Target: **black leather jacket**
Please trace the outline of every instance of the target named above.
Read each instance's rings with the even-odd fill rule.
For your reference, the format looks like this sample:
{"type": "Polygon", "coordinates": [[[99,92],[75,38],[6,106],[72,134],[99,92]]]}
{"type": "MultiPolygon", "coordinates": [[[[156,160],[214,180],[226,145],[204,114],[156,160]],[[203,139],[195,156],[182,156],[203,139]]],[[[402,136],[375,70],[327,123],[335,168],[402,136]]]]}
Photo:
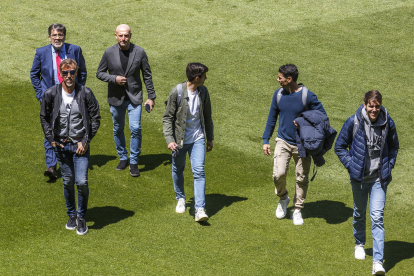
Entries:
{"type": "MultiPolygon", "coordinates": [[[[85,134],[81,141],[83,146],[95,136],[100,124],[100,120],[101,118],[99,110],[99,104],[94,95],[91,89],[87,88],[77,83],[75,85],[75,99],[79,107],[79,109],[83,118],[83,122],[86,130],[85,134]]],[[[53,141],[57,141],[54,136],[54,131],[58,124],[56,121],[62,101],[62,84],[58,84],[46,90],[44,96],[41,106],[40,118],[42,127],[46,138],[51,145],[53,141]]]]}

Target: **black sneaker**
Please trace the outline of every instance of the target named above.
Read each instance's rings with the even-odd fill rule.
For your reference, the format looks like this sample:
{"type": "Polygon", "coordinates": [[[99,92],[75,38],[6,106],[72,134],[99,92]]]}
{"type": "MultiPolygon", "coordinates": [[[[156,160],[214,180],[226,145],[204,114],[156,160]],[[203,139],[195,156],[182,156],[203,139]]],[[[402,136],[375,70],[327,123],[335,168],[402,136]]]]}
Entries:
{"type": "Polygon", "coordinates": [[[129,169],[130,167],[130,175],[134,177],[136,177],[140,176],[140,174],[137,164],[130,164],[129,169]]]}
{"type": "Polygon", "coordinates": [[[74,216],[70,216],[68,221],[66,225],[66,229],[71,230],[75,230],[77,226],[77,218],[75,214],[74,216]]]}
{"type": "Polygon", "coordinates": [[[127,168],[125,167],[127,167],[129,163],[128,160],[121,160],[117,167],[116,166],[116,170],[121,171],[125,169],[127,168]]]}
{"type": "Polygon", "coordinates": [[[88,227],[87,227],[85,219],[81,217],[78,217],[77,220],[77,227],[76,231],[78,235],[84,235],[88,233],[88,227]]]}

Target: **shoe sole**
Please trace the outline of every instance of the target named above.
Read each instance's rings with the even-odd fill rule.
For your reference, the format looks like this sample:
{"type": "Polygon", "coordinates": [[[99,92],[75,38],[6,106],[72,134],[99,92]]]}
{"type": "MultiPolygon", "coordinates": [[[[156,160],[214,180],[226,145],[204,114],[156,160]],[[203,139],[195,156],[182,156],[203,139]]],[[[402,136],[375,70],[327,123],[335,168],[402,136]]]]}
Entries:
{"type": "Polygon", "coordinates": [[[66,226],[66,229],[71,230],[75,230],[76,229],[76,225],[75,227],[68,227],[66,224],[65,228],[66,226]]]}
{"type": "Polygon", "coordinates": [[[180,211],[176,209],[176,213],[185,213],[186,210],[180,211]]]}
{"type": "Polygon", "coordinates": [[[372,275],[385,275],[385,272],[379,271],[381,272],[378,272],[374,273],[373,271],[372,275]]]}
{"type": "Polygon", "coordinates": [[[132,174],[130,171],[130,175],[133,177],[139,177],[141,175],[139,174],[132,174]]]}
{"type": "Polygon", "coordinates": [[[122,171],[126,169],[126,167],[124,168],[116,168],[117,171],[122,171]]]}
{"type": "Polygon", "coordinates": [[[88,233],[88,229],[87,227],[85,232],[79,232],[77,229],[76,231],[78,235],[86,235],[88,233]]]}
{"type": "Polygon", "coordinates": [[[195,219],[196,222],[201,222],[206,221],[210,218],[206,217],[201,217],[203,218],[195,219]]]}
{"type": "Polygon", "coordinates": [[[295,224],[293,225],[298,225],[299,226],[304,224],[303,220],[301,223],[297,223],[293,222],[295,224]]]}

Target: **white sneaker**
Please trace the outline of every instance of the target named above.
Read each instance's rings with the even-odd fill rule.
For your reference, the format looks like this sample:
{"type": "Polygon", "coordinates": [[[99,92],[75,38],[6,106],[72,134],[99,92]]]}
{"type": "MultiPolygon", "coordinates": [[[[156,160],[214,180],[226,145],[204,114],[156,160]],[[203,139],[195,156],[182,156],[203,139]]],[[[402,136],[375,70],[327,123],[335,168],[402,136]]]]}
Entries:
{"type": "Polygon", "coordinates": [[[176,212],[179,213],[184,213],[186,210],[185,200],[184,198],[180,198],[178,201],[176,208],[176,212]]]}
{"type": "Polygon", "coordinates": [[[287,207],[290,201],[290,199],[287,195],[286,199],[282,200],[283,199],[279,199],[279,202],[276,211],[276,216],[278,219],[282,219],[285,218],[287,211],[287,207]]]}
{"type": "Polygon", "coordinates": [[[196,213],[195,216],[195,220],[196,222],[203,221],[207,221],[209,219],[206,213],[205,212],[204,208],[199,208],[196,213]]]}
{"type": "Polygon", "coordinates": [[[294,225],[300,225],[304,224],[304,222],[302,218],[301,211],[300,209],[295,209],[294,213],[293,214],[293,221],[294,225]]]}
{"type": "Polygon", "coordinates": [[[372,276],[373,275],[385,275],[385,269],[383,267],[381,262],[373,262],[372,276]]]}
{"type": "Polygon", "coordinates": [[[355,258],[361,260],[365,260],[366,256],[364,248],[364,245],[363,244],[359,244],[355,246],[355,258]]]}

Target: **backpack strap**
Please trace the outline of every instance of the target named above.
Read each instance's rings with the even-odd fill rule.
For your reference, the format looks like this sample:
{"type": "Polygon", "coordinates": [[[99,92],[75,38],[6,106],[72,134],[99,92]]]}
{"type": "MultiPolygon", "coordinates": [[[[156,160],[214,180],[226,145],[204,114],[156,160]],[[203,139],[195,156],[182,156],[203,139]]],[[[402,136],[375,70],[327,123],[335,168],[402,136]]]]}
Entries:
{"type": "Polygon", "coordinates": [[[280,100],[282,96],[282,94],[283,88],[279,88],[277,91],[277,107],[279,104],[280,100]]]}
{"type": "MultiPolygon", "coordinates": [[[[309,109],[307,105],[307,101],[308,89],[304,86],[302,86],[302,102],[306,112],[307,111],[309,110],[309,109]]],[[[282,94],[283,88],[279,88],[277,91],[277,99],[276,97],[277,103],[277,107],[279,104],[280,100],[282,96],[282,94]]]]}
{"type": "Polygon", "coordinates": [[[304,85],[302,88],[302,102],[306,112],[307,111],[309,110],[309,109],[307,105],[307,100],[308,90],[304,85]]]}
{"type": "Polygon", "coordinates": [[[354,139],[358,130],[359,126],[359,121],[356,114],[354,116],[353,132],[353,139],[354,139]]]}

